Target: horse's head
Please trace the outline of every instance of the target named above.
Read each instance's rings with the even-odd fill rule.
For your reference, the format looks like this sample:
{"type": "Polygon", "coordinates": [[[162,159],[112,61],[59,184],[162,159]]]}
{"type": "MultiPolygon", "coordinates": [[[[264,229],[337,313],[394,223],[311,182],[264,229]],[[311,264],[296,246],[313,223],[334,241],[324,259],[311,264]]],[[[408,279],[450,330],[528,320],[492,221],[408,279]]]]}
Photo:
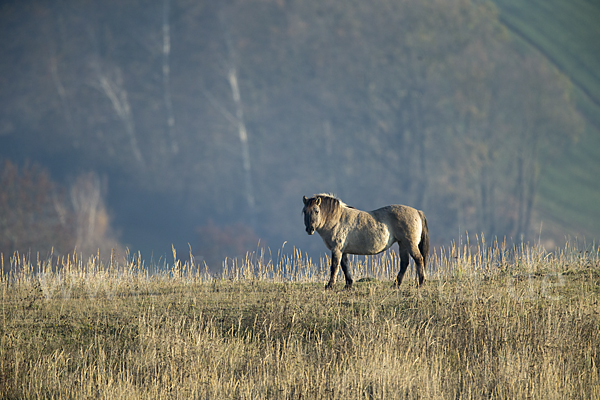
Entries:
{"type": "Polygon", "coordinates": [[[321,224],[321,212],[320,208],[321,202],[321,197],[313,197],[309,199],[305,196],[303,196],[304,207],[302,211],[304,215],[304,220],[306,231],[309,235],[313,235],[315,231],[321,224]]]}

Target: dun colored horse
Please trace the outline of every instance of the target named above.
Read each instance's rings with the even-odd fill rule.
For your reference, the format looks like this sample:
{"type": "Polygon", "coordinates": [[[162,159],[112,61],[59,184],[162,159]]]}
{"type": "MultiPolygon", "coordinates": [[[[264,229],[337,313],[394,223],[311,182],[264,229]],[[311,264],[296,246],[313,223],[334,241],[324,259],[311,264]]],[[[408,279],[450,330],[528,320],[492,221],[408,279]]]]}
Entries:
{"type": "Polygon", "coordinates": [[[331,261],[331,274],[326,289],[333,289],[340,264],[344,273],[346,282],[345,289],[352,288],[353,281],[348,263],[348,254],[367,255],[374,255],[389,249],[394,243],[398,243],[401,260],[400,270],[395,281],[396,288],[400,285],[409,263],[409,255],[415,260],[419,287],[425,283],[425,272],[429,248],[429,239],[427,221],[422,211],[403,205],[391,205],[369,212],[361,211],[347,205],[337,198],[327,194],[319,194],[309,198],[303,197],[304,206],[303,210],[306,232],[310,235],[317,231],[332,254],[331,261]]]}

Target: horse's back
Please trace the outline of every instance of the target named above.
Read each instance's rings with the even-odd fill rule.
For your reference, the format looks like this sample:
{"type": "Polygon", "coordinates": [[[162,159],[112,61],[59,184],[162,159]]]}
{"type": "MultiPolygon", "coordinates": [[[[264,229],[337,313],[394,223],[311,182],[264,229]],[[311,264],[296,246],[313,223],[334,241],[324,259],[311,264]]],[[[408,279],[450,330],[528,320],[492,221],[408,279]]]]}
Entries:
{"type": "Polygon", "coordinates": [[[409,224],[416,219],[420,219],[418,210],[409,206],[402,205],[398,204],[394,204],[380,208],[371,212],[371,213],[377,220],[385,223],[388,222],[396,222],[404,224],[409,224]]]}
{"type": "Polygon", "coordinates": [[[386,224],[398,241],[408,237],[417,240],[417,244],[423,228],[421,218],[418,210],[409,206],[397,204],[386,206],[371,212],[374,218],[383,223],[386,224]]]}

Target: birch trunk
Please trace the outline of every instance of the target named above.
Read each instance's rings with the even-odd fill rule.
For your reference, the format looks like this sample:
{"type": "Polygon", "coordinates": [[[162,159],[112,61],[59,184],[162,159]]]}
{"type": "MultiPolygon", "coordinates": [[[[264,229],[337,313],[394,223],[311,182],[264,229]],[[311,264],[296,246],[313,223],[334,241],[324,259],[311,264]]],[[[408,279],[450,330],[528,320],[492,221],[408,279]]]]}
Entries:
{"type": "Polygon", "coordinates": [[[237,125],[241,147],[245,182],[246,196],[246,200],[252,216],[254,213],[255,201],[251,173],[251,165],[247,132],[244,120],[243,108],[241,100],[237,76],[237,71],[235,67],[230,67],[228,75],[228,79],[231,87],[233,99],[235,104],[237,125]]]}
{"type": "Polygon", "coordinates": [[[163,10],[163,64],[162,68],[163,78],[164,100],[167,117],[167,132],[171,146],[171,152],[176,155],[179,151],[179,147],[175,136],[174,129],[175,122],[172,103],[170,85],[170,62],[169,64],[171,42],[170,39],[170,24],[169,20],[170,6],[170,0],[165,0],[163,10]]]}

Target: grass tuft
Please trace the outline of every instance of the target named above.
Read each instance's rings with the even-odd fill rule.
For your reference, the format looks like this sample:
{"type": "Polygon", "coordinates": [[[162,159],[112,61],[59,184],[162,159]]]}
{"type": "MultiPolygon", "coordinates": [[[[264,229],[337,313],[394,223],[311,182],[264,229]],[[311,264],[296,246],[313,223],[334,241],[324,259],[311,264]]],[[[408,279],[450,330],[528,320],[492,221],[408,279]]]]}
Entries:
{"type": "Polygon", "coordinates": [[[466,239],[432,254],[427,287],[417,290],[413,275],[398,291],[390,288],[400,260],[393,252],[370,258],[353,258],[352,265],[356,279],[354,290],[326,292],[323,287],[327,277],[327,258],[314,262],[298,251],[288,256],[279,254],[274,261],[256,253],[230,264],[221,276],[210,276],[202,267],[176,260],[163,272],[150,275],[138,257],[118,264],[114,259],[107,265],[93,257],[85,261],[72,257],[57,261],[32,262],[16,255],[10,258],[10,271],[1,275],[2,319],[0,326],[0,398],[253,398],[335,398],[356,399],[387,398],[600,398],[599,364],[600,360],[600,259],[597,247],[581,249],[571,244],[551,254],[538,247],[523,246],[509,249],[501,243],[486,244],[482,237],[473,243],[466,239]]]}

